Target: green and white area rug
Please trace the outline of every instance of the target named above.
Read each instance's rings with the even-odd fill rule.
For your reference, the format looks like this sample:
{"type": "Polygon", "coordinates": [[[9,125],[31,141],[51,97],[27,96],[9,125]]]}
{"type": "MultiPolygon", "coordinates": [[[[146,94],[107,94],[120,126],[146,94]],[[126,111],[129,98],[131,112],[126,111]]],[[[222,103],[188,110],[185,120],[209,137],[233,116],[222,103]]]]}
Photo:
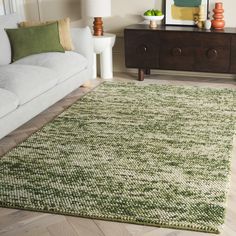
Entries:
{"type": "Polygon", "coordinates": [[[164,85],[150,85],[116,82],[106,82],[85,96],[54,120],[6,155],[0,159],[0,206],[71,215],[91,218],[183,229],[217,233],[224,221],[226,198],[228,188],[232,153],[233,139],[236,123],[236,91],[228,89],[213,89],[164,85]]]}

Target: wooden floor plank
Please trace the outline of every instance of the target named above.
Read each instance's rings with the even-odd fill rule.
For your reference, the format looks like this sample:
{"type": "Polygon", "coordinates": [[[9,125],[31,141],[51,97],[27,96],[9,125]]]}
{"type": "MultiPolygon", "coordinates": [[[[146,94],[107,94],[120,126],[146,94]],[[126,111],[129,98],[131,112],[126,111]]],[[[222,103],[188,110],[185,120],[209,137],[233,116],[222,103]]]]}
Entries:
{"type": "Polygon", "coordinates": [[[37,229],[28,231],[27,229],[19,230],[17,232],[13,232],[11,231],[1,235],[4,236],[51,236],[47,229],[43,228],[39,228],[41,229],[37,229]]]}
{"type": "MultiPolygon", "coordinates": [[[[19,223],[25,220],[30,219],[36,215],[38,214],[34,212],[29,212],[18,210],[17,210],[7,214],[6,214],[0,217],[0,233],[4,232],[8,230],[8,228],[12,228],[12,225],[21,224],[19,223]]],[[[5,211],[6,213],[6,210],[5,211]]]]}
{"type": "Polygon", "coordinates": [[[82,218],[74,217],[67,217],[67,220],[76,231],[79,234],[77,235],[95,236],[105,236],[99,227],[95,224],[94,220],[82,218]]]}
{"type": "Polygon", "coordinates": [[[127,230],[126,225],[127,224],[113,222],[107,221],[96,220],[94,221],[97,226],[98,226],[105,236],[132,236],[132,233],[127,230]]]}
{"type": "Polygon", "coordinates": [[[48,226],[47,228],[51,236],[79,236],[79,235],[71,225],[65,220],[65,221],[55,224],[48,226]]]}
{"type": "Polygon", "coordinates": [[[43,234],[46,229],[49,226],[65,221],[65,217],[60,215],[54,215],[42,213],[35,213],[35,215],[32,215],[32,212],[26,211],[19,211],[25,214],[24,215],[28,217],[29,218],[22,218],[20,215],[17,219],[13,218],[12,218],[10,223],[9,221],[7,226],[6,224],[0,231],[0,235],[2,236],[6,236],[9,234],[17,235],[21,233],[21,234],[25,232],[35,232],[39,230],[43,229],[43,234]]]}

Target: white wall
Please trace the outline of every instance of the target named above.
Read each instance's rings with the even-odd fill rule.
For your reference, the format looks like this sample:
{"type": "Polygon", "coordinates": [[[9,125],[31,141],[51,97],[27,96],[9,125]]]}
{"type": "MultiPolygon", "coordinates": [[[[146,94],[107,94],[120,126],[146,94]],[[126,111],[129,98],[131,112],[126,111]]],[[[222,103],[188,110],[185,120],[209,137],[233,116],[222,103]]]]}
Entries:
{"type": "Polygon", "coordinates": [[[25,5],[26,17],[28,20],[39,20],[39,17],[42,21],[45,20],[52,20],[69,16],[73,22],[79,22],[81,19],[82,6],[81,5],[81,0],[23,0],[25,1],[25,5]]]}
{"type": "MultiPolygon", "coordinates": [[[[114,58],[114,71],[125,71],[124,60],[123,37],[123,30],[125,26],[141,22],[143,20],[141,14],[146,10],[151,8],[155,8],[162,9],[164,6],[164,1],[158,0],[112,0],[112,15],[110,18],[104,19],[104,27],[105,31],[115,33],[117,36],[116,43],[113,50],[114,58]]],[[[55,19],[67,16],[71,17],[73,26],[79,26],[88,25],[92,26],[92,19],[89,19],[84,16],[83,3],[84,0],[39,0],[40,4],[40,15],[42,20],[55,19]]],[[[223,2],[225,11],[224,15],[226,23],[226,27],[236,27],[236,16],[235,12],[236,6],[236,0],[221,0],[223,2]]],[[[26,6],[26,18],[31,19],[37,20],[39,17],[37,5],[37,0],[25,0],[26,6]]],[[[219,0],[210,0],[211,4],[211,10],[214,6],[215,2],[218,2],[219,0]]]]}
{"type": "MultiPolygon", "coordinates": [[[[142,20],[141,14],[146,10],[152,8],[156,8],[160,9],[164,8],[164,1],[156,0],[112,0],[112,16],[108,19],[104,19],[104,26],[107,31],[117,33],[119,36],[123,31],[124,27],[130,24],[141,22],[142,20]]],[[[219,1],[223,2],[225,11],[224,15],[226,23],[226,27],[236,27],[236,16],[235,12],[236,6],[236,0],[210,0],[211,4],[210,9],[213,10],[215,2],[219,2],[219,1]]],[[[88,21],[91,26],[92,21],[88,21]]],[[[212,10],[211,13],[212,16],[212,10]]]]}
{"type": "MultiPolygon", "coordinates": [[[[131,24],[140,22],[142,19],[141,15],[146,9],[155,8],[162,8],[164,4],[159,0],[112,0],[112,17],[104,20],[104,23],[107,31],[116,33],[120,34],[125,26],[131,24]]],[[[93,23],[87,19],[83,14],[82,6],[82,2],[87,0],[38,0],[40,4],[40,9],[41,17],[43,20],[59,18],[60,17],[70,16],[72,18],[73,24],[82,25],[80,24],[86,22],[93,23]]],[[[235,13],[236,5],[236,0],[220,0],[224,4],[225,13],[224,14],[227,27],[236,27],[236,17],[235,13]]],[[[26,7],[26,14],[28,19],[38,19],[38,13],[37,0],[24,0],[26,7]]],[[[211,4],[211,9],[214,7],[214,3],[220,1],[218,0],[210,0],[211,4]]]]}
{"type": "Polygon", "coordinates": [[[214,7],[215,2],[223,2],[224,6],[224,16],[226,23],[226,27],[236,27],[236,16],[235,12],[236,6],[236,1],[234,0],[225,0],[219,1],[215,0],[211,0],[211,9],[215,8],[214,7]]]}

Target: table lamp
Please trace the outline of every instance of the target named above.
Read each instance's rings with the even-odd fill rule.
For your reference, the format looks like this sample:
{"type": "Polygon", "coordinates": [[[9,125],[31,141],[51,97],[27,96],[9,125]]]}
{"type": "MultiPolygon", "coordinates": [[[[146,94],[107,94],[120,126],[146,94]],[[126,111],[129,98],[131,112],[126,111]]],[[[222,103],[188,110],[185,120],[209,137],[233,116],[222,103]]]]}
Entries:
{"type": "Polygon", "coordinates": [[[106,17],[111,16],[111,0],[85,0],[86,14],[86,15],[90,17],[94,17],[93,28],[94,32],[94,36],[102,36],[103,34],[103,24],[102,17],[106,17]]]}

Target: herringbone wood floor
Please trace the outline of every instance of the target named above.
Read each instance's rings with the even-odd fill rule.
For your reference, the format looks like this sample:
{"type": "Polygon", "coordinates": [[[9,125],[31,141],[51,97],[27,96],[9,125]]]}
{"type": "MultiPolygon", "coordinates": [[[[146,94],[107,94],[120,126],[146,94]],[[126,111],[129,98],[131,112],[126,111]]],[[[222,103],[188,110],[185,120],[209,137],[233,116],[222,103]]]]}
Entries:
{"type": "MultiPolygon", "coordinates": [[[[79,218],[80,217],[72,217],[33,212],[11,209],[0,208],[0,235],[3,236],[211,236],[211,234],[170,229],[162,229],[154,227],[141,226],[128,224],[79,218]]],[[[97,80],[88,84],[84,87],[78,89],[62,100],[6,137],[0,141],[0,156],[25,139],[31,134],[36,131],[45,124],[51,120],[83,95],[99,84],[102,80],[97,80]]],[[[149,77],[143,82],[139,83],[154,83],[169,84],[190,85],[212,87],[223,87],[236,88],[236,81],[231,79],[198,78],[186,77],[156,76],[154,75],[149,77]]],[[[236,141],[235,139],[234,146],[230,192],[229,194],[226,221],[220,236],[236,236],[236,141]]],[[[118,74],[114,79],[123,80],[129,80],[136,79],[136,75],[118,74]]]]}

